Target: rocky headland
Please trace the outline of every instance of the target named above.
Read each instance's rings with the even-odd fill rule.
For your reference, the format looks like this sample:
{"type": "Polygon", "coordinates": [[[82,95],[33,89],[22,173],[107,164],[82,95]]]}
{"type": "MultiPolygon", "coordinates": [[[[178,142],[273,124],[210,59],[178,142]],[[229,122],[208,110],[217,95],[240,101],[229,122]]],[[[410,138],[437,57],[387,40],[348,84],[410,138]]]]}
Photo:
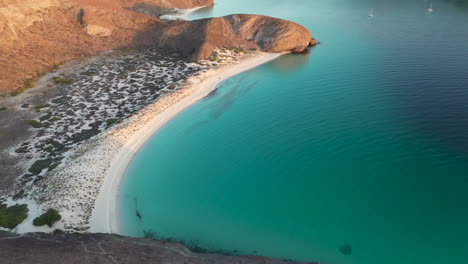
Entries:
{"type": "Polygon", "coordinates": [[[215,18],[204,19],[192,21],[170,21],[152,29],[138,34],[134,44],[140,46],[157,46],[163,48],[172,48],[180,51],[192,60],[206,60],[213,54],[214,50],[220,47],[233,47],[251,50],[257,50],[274,53],[283,52],[302,52],[316,42],[311,37],[311,33],[305,28],[298,24],[288,21],[267,16],[241,14],[215,18]]]}

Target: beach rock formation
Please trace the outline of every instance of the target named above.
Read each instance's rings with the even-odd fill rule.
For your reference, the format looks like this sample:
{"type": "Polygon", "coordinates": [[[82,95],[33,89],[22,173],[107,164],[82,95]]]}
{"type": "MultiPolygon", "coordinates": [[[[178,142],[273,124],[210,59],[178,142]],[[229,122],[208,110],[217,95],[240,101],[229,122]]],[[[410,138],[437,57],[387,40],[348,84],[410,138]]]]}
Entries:
{"type": "Polygon", "coordinates": [[[208,6],[213,4],[213,0],[73,0],[1,0],[0,8],[0,91],[10,91],[24,86],[25,79],[35,77],[39,73],[49,70],[51,66],[79,57],[92,55],[99,52],[130,45],[136,33],[147,30],[161,22],[157,17],[132,11],[142,9],[141,5],[148,10],[155,9],[192,8],[200,6],[208,6]]]}
{"type": "Polygon", "coordinates": [[[148,32],[143,32],[139,34],[135,41],[135,45],[150,46],[154,45],[165,48],[173,48],[182,52],[193,60],[203,60],[208,59],[216,48],[224,47],[229,48],[254,49],[269,52],[303,52],[308,46],[317,44],[311,41],[311,33],[307,29],[300,25],[293,22],[266,16],[257,15],[239,14],[216,18],[203,19],[194,21],[172,21],[153,28],[148,32]]]}
{"type": "Polygon", "coordinates": [[[20,235],[0,231],[0,255],[1,263],[30,264],[44,264],[79,263],[83,264],[118,263],[123,264],[128,263],[143,264],[147,263],[156,264],[163,263],[180,264],[187,263],[200,264],[209,263],[236,264],[240,263],[247,264],[254,264],[258,263],[265,264],[294,264],[295,262],[278,260],[270,258],[254,256],[226,256],[218,254],[193,253],[184,246],[176,243],[145,239],[123,237],[118,235],[96,234],[85,235],[79,234],[66,234],[54,235],[39,233],[32,233],[20,235]]]}
{"type": "Polygon", "coordinates": [[[319,43],[318,42],[315,38],[311,38],[310,43],[309,45],[311,46],[315,46],[319,43]]]}

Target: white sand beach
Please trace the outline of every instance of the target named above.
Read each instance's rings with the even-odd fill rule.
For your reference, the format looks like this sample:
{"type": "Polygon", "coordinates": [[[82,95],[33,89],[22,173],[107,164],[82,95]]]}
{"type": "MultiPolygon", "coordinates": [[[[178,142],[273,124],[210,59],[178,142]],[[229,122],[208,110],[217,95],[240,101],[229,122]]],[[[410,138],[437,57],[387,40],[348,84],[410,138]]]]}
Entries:
{"type": "Polygon", "coordinates": [[[117,202],[119,187],[123,176],[129,164],[142,145],[159,129],[179,113],[191,105],[205,97],[223,81],[242,72],[246,71],[279,57],[282,54],[258,53],[252,53],[245,56],[238,61],[230,62],[217,68],[208,70],[200,75],[190,78],[186,86],[167,95],[153,104],[148,106],[139,113],[124,122],[91,143],[95,146],[91,152],[86,154],[86,158],[82,159],[85,163],[78,161],[75,167],[104,174],[102,179],[94,182],[101,185],[99,192],[94,204],[89,224],[91,232],[114,233],[119,233],[118,209],[117,202]]]}

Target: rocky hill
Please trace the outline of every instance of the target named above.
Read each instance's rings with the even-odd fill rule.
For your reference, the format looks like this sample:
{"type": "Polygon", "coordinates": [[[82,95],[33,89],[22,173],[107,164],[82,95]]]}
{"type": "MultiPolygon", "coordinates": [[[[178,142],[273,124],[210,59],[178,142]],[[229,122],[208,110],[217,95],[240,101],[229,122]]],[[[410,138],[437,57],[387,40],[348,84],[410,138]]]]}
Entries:
{"type": "MultiPolygon", "coordinates": [[[[311,43],[311,33],[307,29],[300,25],[289,21],[265,16],[241,14],[243,15],[232,15],[224,17],[204,19],[193,21],[172,21],[153,28],[149,31],[140,33],[135,40],[135,45],[145,45],[149,46],[154,45],[161,47],[172,48],[178,49],[194,60],[201,60],[208,59],[216,48],[221,47],[232,47],[246,49],[254,49],[269,52],[282,52],[286,51],[301,52],[305,50],[311,43]]],[[[316,44],[313,40],[311,44],[316,44]]]]}
{"type": "Polygon", "coordinates": [[[133,11],[143,7],[149,10],[153,8],[189,8],[212,5],[214,0],[73,0],[1,0],[0,5],[0,75],[0,91],[14,90],[24,85],[24,79],[33,78],[39,73],[46,71],[52,66],[78,57],[87,56],[103,51],[125,46],[131,44],[136,33],[148,29],[161,22],[158,18],[133,11]]]}
{"type": "Polygon", "coordinates": [[[309,31],[300,25],[287,21],[265,16],[239,15],[193,21],[161,21],[158,16],[175,8],[181,9],[212,5],[214,0],[37,0],[1,0],[0,5],[0,86],[0,91],[8,91],[30,87],[38,75],[64,62],[75,58],[92,55],[99,52],[127,46],[153,46],[179,49],[191,59],[207,59],[216,47],[226,47],[250,49],[258,49],[270,52],[292,51],[301,52],[310,44],[311,35],[309,31]]]}
{"type": "Polygon", "coordinates": [[[89,263],[98,264],[102,263],[123,264],[159,263],[182,264],[188,263],[197,264],[203,264],[207,263],[214,264],[258,264],[295,264],[293,262],[255,256],[229,256],[218,254],[195,253],[180,244],[154,240],[124,237],[116,235],[98,234],[85,235],[79,234],[68,234],[54,235],[39,233],[34,233],[18,235],[0,231],[0,259],[3,264],[47,264],[76,263],[85,264],[89,263]]]}

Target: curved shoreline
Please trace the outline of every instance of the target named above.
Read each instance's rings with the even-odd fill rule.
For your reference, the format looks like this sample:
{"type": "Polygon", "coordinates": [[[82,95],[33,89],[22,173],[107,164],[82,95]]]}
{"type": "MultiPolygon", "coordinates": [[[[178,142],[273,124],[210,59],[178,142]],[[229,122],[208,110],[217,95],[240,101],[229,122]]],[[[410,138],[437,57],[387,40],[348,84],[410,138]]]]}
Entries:
{"type": "Polygon", "coordinates": [[[147,140],[169,121],[187,108],[205,97],[211,92],[223,81],[240,73],[247,71],[277,58],[283,54],[256,53],[252,55],[247,55],[239,61],[232,64],[224,65],[216,69],[212,69],[198,76],[189,79],[189,84],[179,90],[169,94],[155,103],[142,110],[137,116],[128,120],[127,122],[134,123],[139,123],[141,119],[151,119],[141,127],[136,128],[130,124],[125,124],[125,127],[116,133],[131,133],[128,137],[124,137],[119,148],[116,155],[112,155],[110,164],[105,176],[90,219],[91,232],[114,233],[119,234],[120,230],[117,212],[118,211],[117,200],[120,184],[123,177],[130,163],[140,148],[145,144],[147,140]]]}

